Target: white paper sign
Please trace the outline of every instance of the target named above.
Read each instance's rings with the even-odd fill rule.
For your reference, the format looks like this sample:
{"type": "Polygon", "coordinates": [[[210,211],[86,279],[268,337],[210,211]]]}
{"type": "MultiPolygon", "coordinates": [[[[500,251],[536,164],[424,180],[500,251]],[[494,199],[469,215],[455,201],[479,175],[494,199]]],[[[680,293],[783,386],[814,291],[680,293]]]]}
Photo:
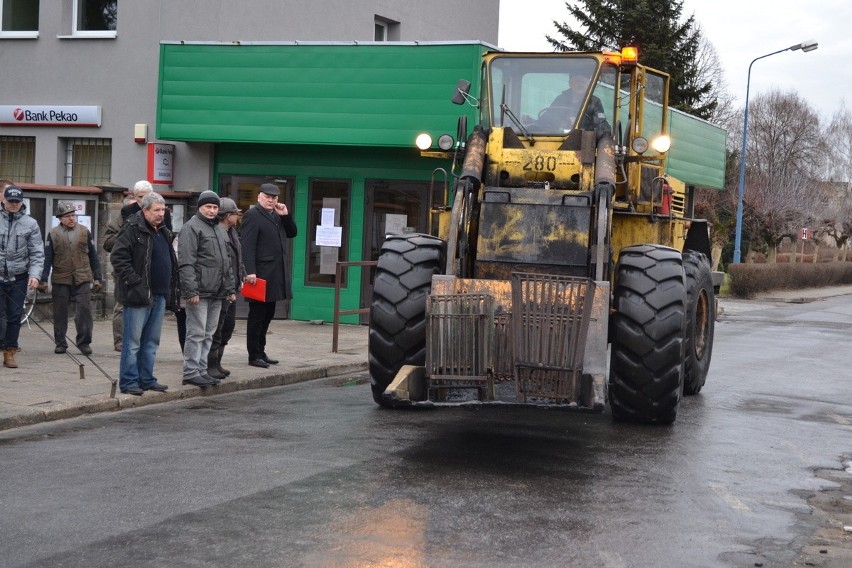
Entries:
{"type": "Polygon", "coordinates": [[[342,227],[326,226],[317,226],[316,231],[316,246],[339,247],[342,245],[342,227]]]}
{"type": "Polygon", "coordinates": [[[326,226],[330,227],[335,225],[335,208],[321,208],[321,221],[320,225],[326,227],[326,226]]]}

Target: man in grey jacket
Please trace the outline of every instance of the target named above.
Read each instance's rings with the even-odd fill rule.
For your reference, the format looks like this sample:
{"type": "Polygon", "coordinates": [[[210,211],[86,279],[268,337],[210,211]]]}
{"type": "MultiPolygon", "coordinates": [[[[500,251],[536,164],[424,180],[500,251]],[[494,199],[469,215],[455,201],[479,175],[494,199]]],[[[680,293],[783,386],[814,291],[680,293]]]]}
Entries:
{"type": "Polygon", "coordinates": [[[220,382],[207,374],[208,358],[213,335],[216,330],[223,300],[235,301],[235,282],[228,251],[228,237],[219,224],[217,216],[220,200],[217,194],[209,190],[201,193],[198,199],[198,213],[183,225],[178,238],[178,257],[181,287],[181,296],[184,300],[186,313],[186,336],[184,348],[183,384],[191,384],[204,388],[220,382]]]}
{"type": "Polygon", "coordinates": [[[44,264],[44,244],[37,222],[26,213],[26,207],[23,202],[23,190],[12,184],[4,190],[4,202],[0,211],[0,292],[5,307],[6,321],[6,331],[3,339],[4,359],[4,366],[11,368],[18,368],[15,356],[17,350],[24,300],[28,289],[37,288],[44,264]]]}

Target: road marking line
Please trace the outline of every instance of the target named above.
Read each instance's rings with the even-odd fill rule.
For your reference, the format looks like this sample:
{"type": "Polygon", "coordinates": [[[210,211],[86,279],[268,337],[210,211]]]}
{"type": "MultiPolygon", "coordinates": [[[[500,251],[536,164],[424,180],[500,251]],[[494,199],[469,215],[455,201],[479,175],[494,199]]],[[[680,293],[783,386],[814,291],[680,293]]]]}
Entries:
{"type": "Polygon", "coordinates": [[[838,414],[834,413],[827,414],[832,419],[839,424],[844,425],[852,425],[852,421],[838,414]]]}
{"type": "Polygon", "coordinates": [[[743,513],[751,513],[750,508],[742,501],[731,493],[728,488],[718,483],[710,483],[708,486],[734,510],[743,513]]]}

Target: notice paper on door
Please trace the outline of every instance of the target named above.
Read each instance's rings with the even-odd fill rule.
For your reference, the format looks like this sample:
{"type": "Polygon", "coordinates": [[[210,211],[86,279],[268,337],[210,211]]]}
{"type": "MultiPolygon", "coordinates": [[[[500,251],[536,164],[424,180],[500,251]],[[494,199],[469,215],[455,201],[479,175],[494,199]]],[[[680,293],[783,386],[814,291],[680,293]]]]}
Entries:
{"type": "Polygon", "coordinates": [[[342,227],[336,226],[323,226],[321,225],[316,227],[316,240],[315,244],[318,246],[323,246],[340,247],[342,244],[342,227]]]}

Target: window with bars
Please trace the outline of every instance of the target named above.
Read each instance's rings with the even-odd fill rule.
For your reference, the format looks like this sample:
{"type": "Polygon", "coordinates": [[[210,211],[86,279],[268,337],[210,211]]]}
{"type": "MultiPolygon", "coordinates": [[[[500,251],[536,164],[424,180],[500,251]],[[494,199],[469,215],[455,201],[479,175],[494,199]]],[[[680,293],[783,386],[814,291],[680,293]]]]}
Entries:
{"type": "Polygon", "coordinates": [[[111,181],[111,139],[91,138],[73,138],[67,139],[66,154],[66,165],[65,185],[90,186],[105,183],[111,181]]]}
{"type": "Polygon", "coordinates": [[[18,183],[34,183],[35,158],[35,137],[0,136],[0,179],[8,179],[18,183]]]}

